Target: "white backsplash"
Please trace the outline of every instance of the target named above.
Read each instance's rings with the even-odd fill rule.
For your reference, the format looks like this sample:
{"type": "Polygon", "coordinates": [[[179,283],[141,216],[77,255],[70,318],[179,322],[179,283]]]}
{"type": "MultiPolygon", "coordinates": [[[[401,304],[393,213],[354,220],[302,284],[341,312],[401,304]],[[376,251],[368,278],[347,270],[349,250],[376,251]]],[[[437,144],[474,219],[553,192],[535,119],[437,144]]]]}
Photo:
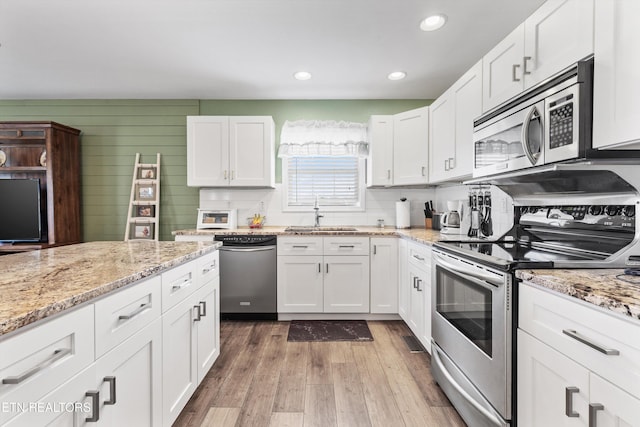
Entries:
{"type": "MultiPolygon", "coordinates": [[[[378,219],[384,219],[385,226],[394,227],[396,222],[395,203],[405,196],[410,203],[410,221],[412,227],[424,227],[424,202],[433,200],[436,211],[441,212],[446,211],[446,200],[464,200],[464,205],[461,229],[465,235],[469,227],[469,214],[468,197],[469,187],[461,185],[454,185],[422,189],[399,189],[393,188],[367,189],[365,193],[365,202],[366,210],[362,212],[334,212],[320,205],[320,214],[325,215],[320,221],[321,225],[329,226],[376,226],[378,219]]],[[[282,184],[276,184],[276,189],[246,189],[202,188],[200,192],[200,208],[205,209],[227,209],[234,208],[238,210],[238,225],[242,226],[247,224],[247,219],[258,213],[266,215],[266,225],[286,226],[291,225],[314,225],[314,211],[310,208],[308,212],[284,212],[282,206],[282,184]]],[[[491,187],[493,211],[494,237],[499,237],[512,227],[513,204],[511,198],[496,187],[491,187]]]]}

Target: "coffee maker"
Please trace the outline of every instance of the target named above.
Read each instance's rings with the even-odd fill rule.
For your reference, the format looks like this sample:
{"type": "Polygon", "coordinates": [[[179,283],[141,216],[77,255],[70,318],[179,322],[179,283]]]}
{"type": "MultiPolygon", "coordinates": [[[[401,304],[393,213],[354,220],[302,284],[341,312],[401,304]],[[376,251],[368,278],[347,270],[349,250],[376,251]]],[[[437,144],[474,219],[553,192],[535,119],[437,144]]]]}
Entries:
{"type": "Polygon", "coordinates": [[[463,215],[463,210],[464,202],[461,200],[454,201],[447,201],[447,212],[445,212],[441,220],[442,224],[442,228],[439,233],[446,234],[462,234],[461,226],[463,215]]]}

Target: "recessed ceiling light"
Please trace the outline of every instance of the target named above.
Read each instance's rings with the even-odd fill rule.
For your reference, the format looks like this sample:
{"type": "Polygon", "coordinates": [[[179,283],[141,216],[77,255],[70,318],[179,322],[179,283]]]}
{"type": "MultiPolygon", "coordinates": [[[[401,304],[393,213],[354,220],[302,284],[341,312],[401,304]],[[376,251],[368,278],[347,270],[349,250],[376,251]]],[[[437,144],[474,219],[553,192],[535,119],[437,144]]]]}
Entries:
{"type": "Polygon", "coordinates": [[[434,31],[444,26],[447,20],[446,16],[442,14],[437,14],[428,17],[421,21],[420,26],[421,31],[434,31]]]}
{"type": "Polygon", "coordinates": [[[294,74],[294,78],[298,80],[308,80],[312,77],[311,74],[311,73],[304,71],[299,71],[295,73],[294,74]]]}
{"type": "Polygon", "coordinates": [[[400,80],[405,78],[406,77],[406,73],[402,71],[396,71],[389,74],[388,77],[389,80],[400,80]]]}

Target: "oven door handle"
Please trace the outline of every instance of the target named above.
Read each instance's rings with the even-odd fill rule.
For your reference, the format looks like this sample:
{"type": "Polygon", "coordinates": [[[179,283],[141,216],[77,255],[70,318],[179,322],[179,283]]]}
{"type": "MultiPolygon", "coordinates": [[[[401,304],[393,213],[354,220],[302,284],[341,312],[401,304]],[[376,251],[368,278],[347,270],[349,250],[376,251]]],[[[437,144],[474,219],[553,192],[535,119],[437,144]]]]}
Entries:
{"type": "Polygon", "coordinates": [[[493,276],[490,276],[479,271],[471,271],[462,269],[447,261],[441,256],[437,254],[434,254],[436,261],[436,263],[441,265],[446,269],[454,272],[486,288],[488,287],[487,284],[498,287],[504,284],[504,279],[500,280],[493,276]]]}
{"type": "Polygon", "coordinates": [[[497,426],[502,426],[504,425],[495,414],[490,412],[473,398],[453,377],[446,368],[440,357],[438,348],[437,348],[432,351],[432,360],[439,366],[440,370],[451,386],[455,388],[458,393],[471,405],[493,424],[497,426]]]}
{"type": "Polygon", "coordinates": [[[218,250],[222,251],[235,252],[258,252],[272,250],[276,248],[276,246],[272,246],[252,247],[227,247],[223,246],[218,248],[218,250]]]}

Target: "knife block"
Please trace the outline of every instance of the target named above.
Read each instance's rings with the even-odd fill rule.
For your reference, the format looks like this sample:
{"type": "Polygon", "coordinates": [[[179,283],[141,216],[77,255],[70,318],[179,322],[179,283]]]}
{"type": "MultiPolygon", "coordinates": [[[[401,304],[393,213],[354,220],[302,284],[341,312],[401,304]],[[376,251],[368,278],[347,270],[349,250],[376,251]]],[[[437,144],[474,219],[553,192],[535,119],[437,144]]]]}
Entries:
{"type": "Polygon", "coordinates": [[[425,228],[428,229],[432,229],[432,218],[425,218],[425,228]]]}

